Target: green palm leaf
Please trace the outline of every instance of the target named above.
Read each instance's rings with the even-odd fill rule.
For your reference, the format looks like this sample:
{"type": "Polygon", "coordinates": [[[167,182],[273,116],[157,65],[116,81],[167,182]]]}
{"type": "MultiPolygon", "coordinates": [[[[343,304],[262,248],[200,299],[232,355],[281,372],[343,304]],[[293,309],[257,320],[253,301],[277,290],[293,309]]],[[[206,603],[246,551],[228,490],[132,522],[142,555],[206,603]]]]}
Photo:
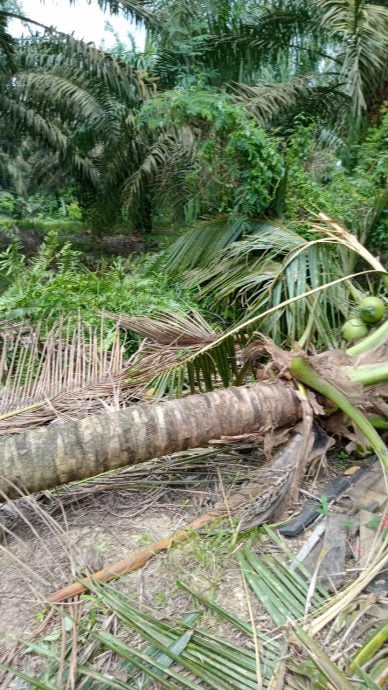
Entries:
{"type": "Polygon", "coordinates": [[[353,115],[358,122],[370,103],[372,98],[381,89],[386,68],[388,53],[388,9],[381,5],[372,5],[365,1],[353,0],[316,0],[317,8],[320,14],[320,24],[323,30],[334,42],[337,46],[340,69],[339,76],[344,85],[344,92],[349,96],[352,105],[353,115]]]}
{"type": "Polygon", "coordinates": [[[0,74],[3,69],[8,69],[12,68],[13,58],[16,43],[14,38],[10,34],[7,30],[8,18],[8,13],[2,10],[0,5],[0,59],[4,59],[4,64],[2,65],[0,61],[0,74]]]}
{"type": "Polygon", "coordinates": [[[171,271],[184,270],[200,265],[208,265],[211,260],[223,249],[246,233],[253,232],[253,225],[243,217],[220,216],[215,218],[202,221],[190,229],[177,240],[172,246],[169,261],[169,267],[171,271]]]}
{"type": "Polygon", "coordinates": [[[287,337],[290,343],[303,338],[303,344],[314,335],[314,324],[321,325],[318,329],[324,336],[326,346],[332,347],[336,342],[340,327],[349,305],[346,288],[340,284],[322,294],[319,299],[307,296],[310,291],[339,277],[346,272],[340,260],[337,243],[323,240],[318,242],[306,240],[301,236],[280,223],[263,223],[250,226],[251,234],[248,238],[232,244],[217,254],[207,267],[195,270],[188,274],[186,279],[187,285],[200,285],[202,294],[218,305],[236,303],[242,306],[247,320],[269,308],[278,307],[278,311],[264,325],[265,332],[281,344],[287,337]],[[284,307],[279,306],[301,294],[307,294],[305,299],[284,307]],[[305,335],[311,316],[314,320],[305,335]]]}

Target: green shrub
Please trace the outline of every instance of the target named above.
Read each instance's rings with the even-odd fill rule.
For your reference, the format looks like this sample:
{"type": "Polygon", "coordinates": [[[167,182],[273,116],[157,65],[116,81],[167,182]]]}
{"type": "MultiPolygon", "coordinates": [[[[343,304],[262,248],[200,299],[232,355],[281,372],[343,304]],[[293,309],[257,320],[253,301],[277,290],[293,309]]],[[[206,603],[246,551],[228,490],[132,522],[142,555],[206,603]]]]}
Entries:
{"type": "Polygon", "coordinates": [[[244,213],[247,217],[257,215],[266,210],[271,203],[284,170],[283,160],[279,152],[278,143],[274,137],[270,138],[254,119],[249,116],[245,108],[233,102],[232,98],[226,94],[195,87],[182,90],[172,90],[145,103],[138,116],[138,123],[154,138],[172,131],[181,131],[181,140],[189,142],[184,157],[169,161],[163,185],[167,201],[171,201],[169,194],[176,195],[176,191],[185,196],[185,219],[191,224],[200,214],[225,213],[244,213]],[[175,178],[179,177],[179,188],[175,178]]]}
{"type": "Polygon", "coordinates": [[[28,264],[17,245],[12,245],[0,255],[0,275],[12,282],[0,297],[0,318],[27,318],[34,322],[43,320],[45,330],[49,330],[60,317],[74,317],[75,324],[79,313],[84,322],[95,325],[99,323],[101,311],[134,315],[146,315],[159,309],[178,310],[188,310],[196,306],[190,292],[169,284],[160,258],[143,257],[132,260],[116,259],[110,262],[102,261],[98,271],[91,271],[81,263],[79,253],[71,248],[70,244],[60,245],[55,232],[50,232],[46,240],[42,245],[37,256],[28,264]]]}
{"type": "Polygon", "coordinates": [[[3,215],[12,217],[15,211],[15,200],[14,196],[10,193],[5,191],[0,191],[0,215],[3,215]]]}
{"type": "Polygon", "coordinates": [[[380,251],[388,250],[388,211],[384,208],[377,218],[374,213],[374,207],[378,205],[378,200],[388,181],[388,113],[383,116],[380,126],[374,125],[369,128],[363,143],[355,146],[347,153],[353,162],[350,168],[342,164],[338,153],[334,150],[325,152],[316,143],[314,137],[314,126],[301,127],[291,139],[288,150],[288,177],[286,203],[286,218],[303,230],[303,221],[311,220],[313,214],[323,210],[350,229],[365,244],[380,251]],[[316,162],[321,160],[321,170],[318,176],[315,171],[316,162]]]}

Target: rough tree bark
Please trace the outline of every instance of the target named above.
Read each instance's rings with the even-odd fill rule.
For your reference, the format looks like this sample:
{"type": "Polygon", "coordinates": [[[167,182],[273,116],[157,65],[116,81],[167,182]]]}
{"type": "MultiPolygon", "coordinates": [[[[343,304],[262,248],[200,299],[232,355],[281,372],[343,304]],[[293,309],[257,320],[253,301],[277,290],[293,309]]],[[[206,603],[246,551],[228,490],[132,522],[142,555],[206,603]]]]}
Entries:
{"type": "Polygon", "coordinates": [[[206,394],[189,396],[182,399],[152,404],[137,404],[125,410],[109,414],[88,417],[83,420],[57,424],[0,440],[0,499],[20,497],[20,491],[35,492],[97,475],[103,472],[190,448],[206,446],[211,439],[218,439],[224,436],[236,436],[254,431],[268,432],[272,429],[294,424],[302,417],[301,403],[295,391],[283,382],[229,388],[206,394]]]}

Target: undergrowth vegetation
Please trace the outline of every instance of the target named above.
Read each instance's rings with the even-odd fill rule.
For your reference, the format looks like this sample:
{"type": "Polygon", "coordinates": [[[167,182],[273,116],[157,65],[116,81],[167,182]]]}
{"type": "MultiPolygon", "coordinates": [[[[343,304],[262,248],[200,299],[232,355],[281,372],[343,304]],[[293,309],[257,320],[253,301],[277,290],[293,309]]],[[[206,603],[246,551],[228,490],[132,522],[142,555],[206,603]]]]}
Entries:
{"type": "Polygon", "coordinates": [[[76,325],[79,316],[85,325],[99,325],[101,312],[130,315],[147,314],[163,309],[171,311],[189,311],[196,306],[193,291],[169,284],[162,257],[154,256],[129,259],[102,260],[97,269],[91,270],[83,264],[80,252],[73,249],[69,243],[64,245],[59,242],[55,231],[51,230],[36,256],[28,263],[18,244],[13,244],[0,254],[0,272],[8,284],[0,298],[0,318],[15,319],[27,319],[34,323],[41,321],[47,332],[63,318],[67,324],[72,317],[76,325]]]}
{"type": "Polygon", "coordinates": [[[303,233],[303,221],[308,222],[314,213],[324,211],[343,224],[350,230],[365,244],[386,256],[388,251],[387,179],[388,115],[384,108],[381,114],[381,124],[369,127],[362,142],[345,148],[343,142],[339,142],[339,148],[322,148],[314,138],[314,125],[300,128],[291,138],[287,156],[288,168],[288,184],[285,202],[285,216],[291,225],[303,233]]]}

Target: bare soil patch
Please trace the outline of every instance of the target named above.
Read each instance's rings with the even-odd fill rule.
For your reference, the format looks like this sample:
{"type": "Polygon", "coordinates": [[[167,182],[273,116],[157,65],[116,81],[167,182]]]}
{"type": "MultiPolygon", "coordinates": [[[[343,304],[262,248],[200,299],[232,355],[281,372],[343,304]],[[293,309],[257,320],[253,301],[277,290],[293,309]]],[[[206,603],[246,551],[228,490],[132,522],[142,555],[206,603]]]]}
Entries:
{"type": "MultiPolygon", "coordinates": [[[[56,497],[52,493],[37,500],[27,498],[13,503],[19,512],[4,536],[0,556],[0,647],[2,651],[19,637],[31,636],[38,626],[37,616],[45,606],[45,597],[88,571],[94,571],[117,561],[184,526],[223,499],[224,491],[229,491],[232,484],[229,474],[220,479],[215,466],[208,469],[209,480],[192,487],[188,485],[178,489],[146,487],[133,491],[114,487],[114,480],[107,490],[78,491],[56,497]]],[[[228,537],[223,538],[222,532],[215,538],[194,534],[189,542],[175,547],[151,560],[144,569],[122,578],[120,586],[140,602],[164,613],[177,615],[187,609],[188,596],[176,587],[176,580],[183,580],[201,592],[218,597],[240,616],[247,617],[246,596],[242,587],[240,572],[227,547],[228,537]]],[[[258,463],[258,459],[248,460],[243,458],[244,465],[237,472],[241,476],[258,463]]],[[[232,474],[236,476],[236,470],[231,466],[232,474]]]]}

